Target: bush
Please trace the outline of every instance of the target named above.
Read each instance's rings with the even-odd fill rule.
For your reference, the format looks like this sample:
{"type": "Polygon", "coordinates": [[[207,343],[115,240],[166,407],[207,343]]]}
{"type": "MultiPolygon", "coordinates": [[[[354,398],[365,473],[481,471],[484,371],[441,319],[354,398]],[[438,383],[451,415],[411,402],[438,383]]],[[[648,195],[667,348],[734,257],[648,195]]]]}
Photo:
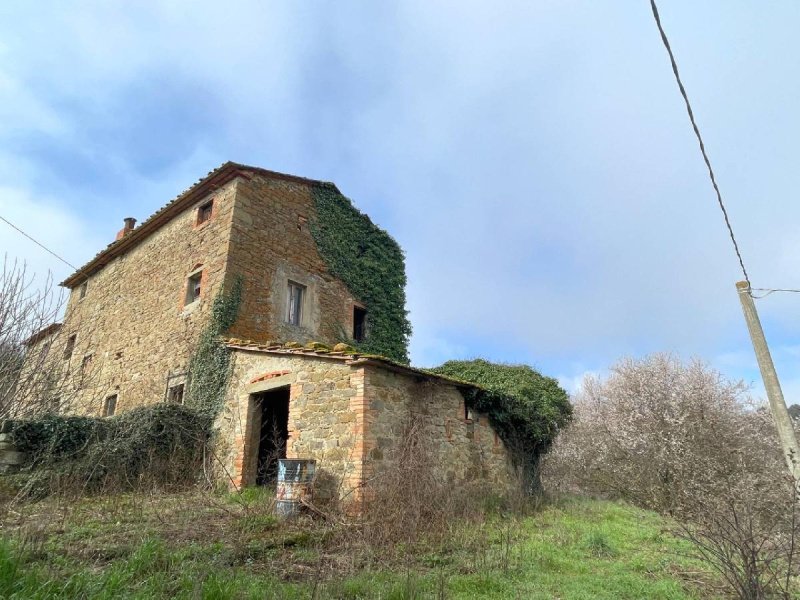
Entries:
{"type": "Polygon", "coordinates": [[[145,482],[155,484],[170,484],[189,483],[196,480],[202,466],[205,447],[210,435],[211,421],[207,416],[187,407],[173,404],[160,404],[134,409],[110,418],[69,417],[49,416],[40,419],[14,422],[11,438],[19,450],[30,454],[28,467],[33,473],[28,486],[29,493],[38,496],[64,490],[100,491],[107,488],[132,489],[145,482]]]}
{"type": "Polygon", "coordinates": [[[21,421],[15,421],[11,433],[13,442],[17,449],[28,454],[33,464],[79,456],[95,441],[103,438],[108,428],[109,421],[88,417],[47,415],[37,419],[21,421]]]}

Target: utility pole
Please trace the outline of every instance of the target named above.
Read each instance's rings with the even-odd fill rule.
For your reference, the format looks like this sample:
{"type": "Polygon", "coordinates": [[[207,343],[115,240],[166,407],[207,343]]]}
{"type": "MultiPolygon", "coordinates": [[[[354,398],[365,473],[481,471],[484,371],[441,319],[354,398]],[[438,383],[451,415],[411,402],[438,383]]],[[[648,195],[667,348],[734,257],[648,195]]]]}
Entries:
{"type": "Polygon", "coordinates": [[[770,407],[787,464],[796,484],[800,489],[800,451],[791,418],[788,412],[780,384],[767,344],[751,293],[750,284],[746,281],[739,281],[736,285],[746,321],[768,398],[770,407]]]}

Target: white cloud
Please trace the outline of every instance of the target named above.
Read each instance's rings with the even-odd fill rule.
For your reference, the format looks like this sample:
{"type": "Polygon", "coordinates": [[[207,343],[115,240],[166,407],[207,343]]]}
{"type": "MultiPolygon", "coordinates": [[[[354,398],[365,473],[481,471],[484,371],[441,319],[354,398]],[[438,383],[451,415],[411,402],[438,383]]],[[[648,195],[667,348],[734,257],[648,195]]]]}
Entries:
{"type": "MultiPolygon", "coordinates": [[[[335,181],[356,203],[402,242],[407,254],[414,361],[425,364],[481,353],[479,346],[521,348],[527,356],[544,358],[573,390],[582,372],[572,364],[609,365],[622,355],[664,350],[710,357],[727,372],[749,373],[746,334],[733,284],[741,276],[647,6],[627,3],[511,2],[502,4],[405,1],[391,6],[344,3],[298,7],[297,3],[238,0],[221,8],[210,2],[143,3],[86,1],[77,7],[51,0],[35,5],[9,3],[0,9],[0,184],[23,211],[18,217],[34,228],[38,211],[85,243],[64,248],[81,262],[106,244],[122,216],[145,217],[215,165],[228,158],[335,181]],[[66,158],[47,154],[55,149],[82,162],[75,180],[44,178],[66,158]],[[25,136],[36,137],[38,154],[27,148],[25,136]],[[147,156],[163,160],[164,169],[154,168],[147,156]]],[[[795,168],[800,123],[791,101],[800,91],[800,80],[785,79],[798,7],[761,11],[747,5],[730,7],[725,20],[715,19],[714,8],[675,4],[664,15],[746,260],[756,285],[800,287],[794,275],[800,251],[800,205],[792,199],[800,177],[795,168]],[[690,27],[700,19],[708,25],[702,33],[690,27]]],[[[778,345],[795,346],[800,327],[799,297],[773,295],[759,303],[768,337],[778,345]]],[[[62,245],[60,230],[43,230],[44,239],[62,245]]],[[[793,362],[781,362],[792,376],[793,362]]]]}

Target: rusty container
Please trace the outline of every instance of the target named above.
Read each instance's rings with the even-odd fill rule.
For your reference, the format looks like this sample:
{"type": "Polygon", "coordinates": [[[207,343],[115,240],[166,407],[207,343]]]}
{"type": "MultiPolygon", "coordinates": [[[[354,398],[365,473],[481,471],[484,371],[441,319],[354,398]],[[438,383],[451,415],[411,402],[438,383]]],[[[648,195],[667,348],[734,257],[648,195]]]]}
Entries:
{"type": "Polygon", "coordinates": [[[304,501],[309,501],[312,495],[316,466],[316,461],[312,459],[278,459],[276,504],[275,514],[280,518],[292,518],[300,513],[304,501]]]}

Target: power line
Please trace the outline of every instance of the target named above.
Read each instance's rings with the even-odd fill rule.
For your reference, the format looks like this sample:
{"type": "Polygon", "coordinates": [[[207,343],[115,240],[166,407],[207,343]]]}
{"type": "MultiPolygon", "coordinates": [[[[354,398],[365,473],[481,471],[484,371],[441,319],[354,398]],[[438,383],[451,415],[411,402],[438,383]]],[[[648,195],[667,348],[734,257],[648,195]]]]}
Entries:
{"type": "Polygon", "coordinates": [[[759,296],[755,296],[751,293],[750,295],[755,299],[759,299],[764,298],[772,294],[777,292],[790,293],[800,293],[800,289],[784,289],[762,288],[751,288],[751,291],[767,292],[759,296]]]}
{"type": "Polygon", "coordinates": [[[677,64],[665,32],[662,26],[655,0],[650,0],[651,7],[655,21],[659,30],[662,41],[668,53],[674,75],[685,104],[693,129],[698,141],[702,155],[708,170],[711,182],[716,193],[717,199],[721,210],[742,271],[745,279],[749,285],[750,282],[724,203],[708,156],[685,89],[679,74],[677,64]]]}
{"type": "Polygon", "coordinates": [[[24,231],[0,215],[0,219],[24,236],[33,242],[53,256],[62,262],[69,266],[76,271],[80,270],[79,269],[35,239],[24,231]]]}

